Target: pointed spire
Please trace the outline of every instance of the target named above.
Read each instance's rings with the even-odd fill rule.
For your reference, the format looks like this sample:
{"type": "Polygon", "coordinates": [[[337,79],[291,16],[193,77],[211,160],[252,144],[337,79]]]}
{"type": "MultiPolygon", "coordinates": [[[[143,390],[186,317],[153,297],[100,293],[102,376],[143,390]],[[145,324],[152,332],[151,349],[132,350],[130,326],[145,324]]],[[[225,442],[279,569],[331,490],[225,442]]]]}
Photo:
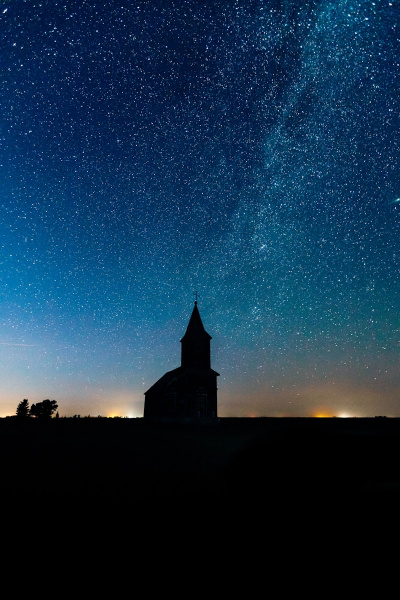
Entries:
{"type": "Polygon", "coordinates": [[[182,351],[181,366],[186,367],[193,366],[210,368],[210,343],[211,337],[206,331],[201,319],[196,300],[194,306],[185,334],[181,340],[182,346],[182,351]]]}
{"type": "Polygon", "coordinates": [[[200,335],[204,335],[211,339],[211,336],[206,332],[203,324],[201,318],[198,308],[196,299],[194,306],[185,335],[182,339],[188,336],[192,337],[196,337],[200,335]]]}

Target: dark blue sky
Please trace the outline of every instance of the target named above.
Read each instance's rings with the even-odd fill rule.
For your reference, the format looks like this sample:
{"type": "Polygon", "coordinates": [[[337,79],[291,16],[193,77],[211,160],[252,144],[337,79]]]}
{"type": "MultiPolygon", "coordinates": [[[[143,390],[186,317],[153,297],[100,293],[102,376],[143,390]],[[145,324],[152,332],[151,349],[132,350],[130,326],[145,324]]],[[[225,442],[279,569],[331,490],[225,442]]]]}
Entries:
{"type": "Polygon", "coordinates": [[[212,335],[212,365],[219,373],[219,415],[400,415],[399,221],[400,209],[400,7],[397,1],[177,1],[7,1],[0,2],[0,74],[1,78],[0,169],[1,264],[0,331],[0,416],[13,413],[22,397],[34,402],[47,398],[58,400],[60,414],[142,416],[143,394],[165,371],[180,365],[180,341],[192,311],[195,289],[199,291],[199,307],[206,330],[212,335]]]}

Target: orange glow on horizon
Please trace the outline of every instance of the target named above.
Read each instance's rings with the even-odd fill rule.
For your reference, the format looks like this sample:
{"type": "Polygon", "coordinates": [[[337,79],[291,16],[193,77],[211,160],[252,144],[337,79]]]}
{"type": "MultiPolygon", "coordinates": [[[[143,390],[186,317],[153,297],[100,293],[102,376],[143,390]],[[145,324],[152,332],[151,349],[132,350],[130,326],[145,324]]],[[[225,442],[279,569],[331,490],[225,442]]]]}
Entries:
{"type": "Polygon", "coordinates": [[[336,415],[325,413],[320,413],[319,411],[319,413],[312,415],[316,418],[331,418],[335,416],[336,415]]]}

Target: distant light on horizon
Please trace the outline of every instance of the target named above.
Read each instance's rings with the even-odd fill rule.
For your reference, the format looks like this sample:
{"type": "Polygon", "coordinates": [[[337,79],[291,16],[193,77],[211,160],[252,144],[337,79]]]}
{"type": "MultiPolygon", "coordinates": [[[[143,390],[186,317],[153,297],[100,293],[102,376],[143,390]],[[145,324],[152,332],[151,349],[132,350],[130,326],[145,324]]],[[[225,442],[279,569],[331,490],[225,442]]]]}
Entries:
{"type": "Polygon", "coordinates": [[[318,413],[314,415],[316,419],[317,418],[331,418],[336,416],[333,414],[322,413],[318,413]]]}

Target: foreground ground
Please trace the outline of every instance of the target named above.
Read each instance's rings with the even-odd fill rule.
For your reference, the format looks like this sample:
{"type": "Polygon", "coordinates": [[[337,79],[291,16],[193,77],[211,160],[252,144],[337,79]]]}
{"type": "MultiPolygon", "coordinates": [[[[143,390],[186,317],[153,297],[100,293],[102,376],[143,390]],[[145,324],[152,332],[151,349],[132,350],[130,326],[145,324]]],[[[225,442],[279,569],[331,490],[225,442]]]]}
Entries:
{"type": "Polygon", "coordinates": [[[169,502],[187,505],[193,500],[211,504],[215,501],[258,503],[278,502],[282,498],[347,497],[351,494],[367,494],[372,492],[400,492],[399,446],[400,442],[400,420],[386,418],[364,419],[298,419],[284,418],[244,419],[221,419],[217,424],[204,426],[168,424],[150,424],[141,419],[54,419],[48,422],[30,420],[26,422],[9,418],[0,420],[1,471],[0,492],[3,499],[37,499],[49,502],[66,501],[83,503],[116,502],[120,505],[154,506],[169,502]]]}

